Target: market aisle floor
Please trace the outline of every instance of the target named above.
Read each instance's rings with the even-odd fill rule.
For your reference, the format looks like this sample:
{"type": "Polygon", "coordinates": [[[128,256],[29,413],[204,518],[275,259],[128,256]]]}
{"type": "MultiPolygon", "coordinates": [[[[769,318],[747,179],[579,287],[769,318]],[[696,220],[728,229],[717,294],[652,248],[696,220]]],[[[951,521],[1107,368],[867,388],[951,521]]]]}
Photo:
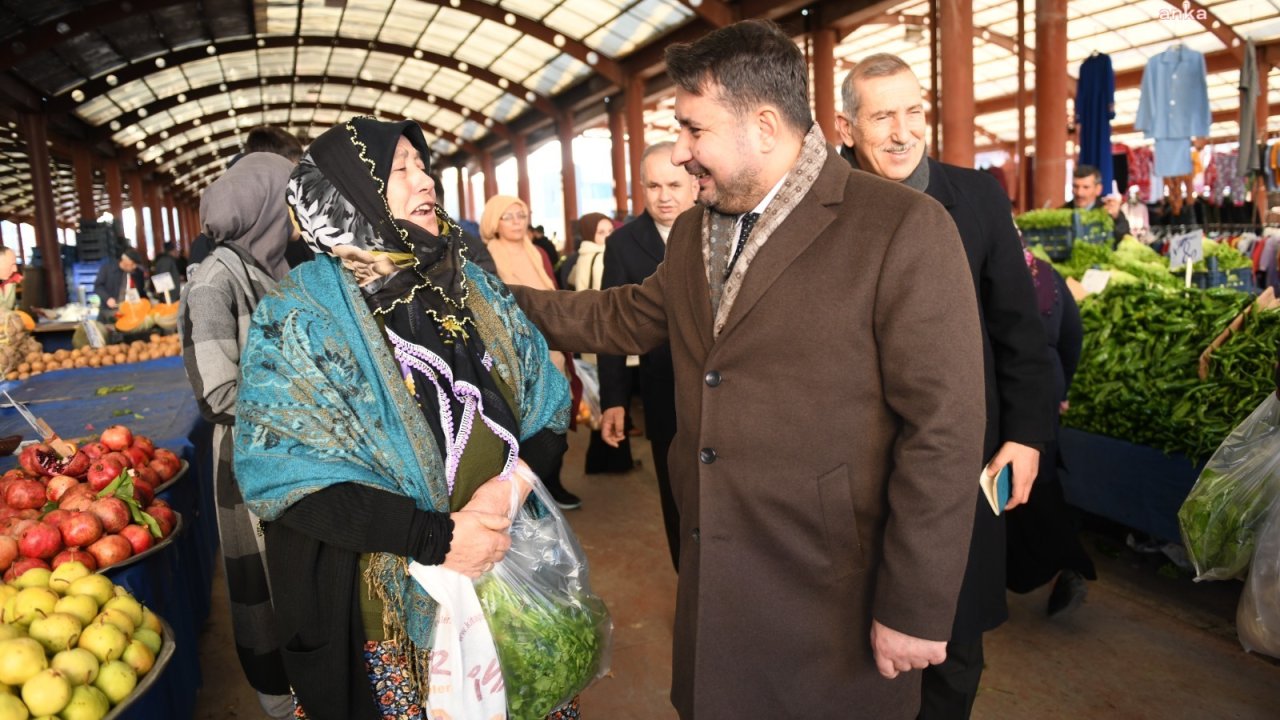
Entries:
{"type": "MultiPolygon", "coordinates": [[[[1239,583],[1196,584],[1156,572],[1163,560],[1136,554],[1100,535],[1090,535],[1088,544],[1099,565],[1100,581],[1092,584],[1087,603],[1067,619],[1052,621],[1044,616],[1047,588],[1026,596],[1010,596],[1012,620],[987,638],[987,668],[973,714],[978,720],[1100,719],[1135,720],[1210,720],[1275,718],[1280,702],[1280,664],[1242,652],[1232,626],[1239,583]]],[[[581,475],[586,432],[573,433],[564,473],[565,484],[583,498],[584,508],[568,514],[591,559],[592,583],[613,611],[616,630],[611,674],[582,695],[585,720],[674,720],[668,699],[675,576],[669,565],[648,444],[641,438],[633,439],[635,456],[643,461],[641,467],[627,475],[581,475]]],[[[201,658],[205,679],[195,715],[201,720],[263,717],[251,690],[244,684],[232,647],[224,584],[217,578],[211,620],[202,637],[201,658]]]]}

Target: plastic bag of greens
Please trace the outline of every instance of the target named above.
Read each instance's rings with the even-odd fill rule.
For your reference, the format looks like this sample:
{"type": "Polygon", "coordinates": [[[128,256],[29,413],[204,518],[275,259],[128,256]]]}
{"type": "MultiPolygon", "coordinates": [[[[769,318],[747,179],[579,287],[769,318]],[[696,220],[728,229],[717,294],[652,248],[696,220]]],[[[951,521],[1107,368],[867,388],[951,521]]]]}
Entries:
{"type": "Polygon", "coordinates": [[[567,702],[608,671],[612,624],[606,606],[590,589],[586,557],[570,526],[537,476],[521,463],[516,473],[534,489],[511,519],[512,546],[502,561],[476,582],[476,589],[497,649],[505,686],[509,720],[540,720],[567,702]]]}
{"type": "Polygon", "coordinates": [[[1257,534],[1273,509],[1280,494],[1280,401],[1273,392],[1222,443],[1207,464],[1178,512],[1181,534],[1189,556],[1197,572],[1196,580],[1243,579],[1254,552],[1257,534]]]}
{"type": "Polygon", "coordinates": [[[1274,513],[1259,533],[1253,562],[1242,594],[1237,613],[1237,625],[1240,642],[1247,651],[1261,653],[1280,658],[1280,513],[1274,513]]]}

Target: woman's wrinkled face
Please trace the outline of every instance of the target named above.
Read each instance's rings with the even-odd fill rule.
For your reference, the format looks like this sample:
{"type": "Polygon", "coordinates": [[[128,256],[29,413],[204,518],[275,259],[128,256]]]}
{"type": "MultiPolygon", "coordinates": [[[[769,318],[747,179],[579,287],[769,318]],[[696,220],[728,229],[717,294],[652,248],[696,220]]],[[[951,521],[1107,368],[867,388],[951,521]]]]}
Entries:
{"type": "Polygon", "coordinates": [[[405,220],[421,227],[433,235],[438,234],[438,223],[435,212],[436,199],[434,182],[427,173],[425,161],[407,137],[401,136],[398,140],[389,177],[386,183],[386,199],[393,216],[397,219],[405,220]]]}
{"type": "Polygon", "coordinates": [[[512,203],[499,218],[498,233],[499,239],[511,242],[521,241],[526,237],[529,218],[528,214],[523,205],[519,203],[512,203]]]}
{"type": "Polygon", "coordinates": [[[599,223],[595,234],[594,241],[600,245],[604,245],[608,237],[613,231],[613,224],[611,220],[607,219],[602,219],[599,223]]]}

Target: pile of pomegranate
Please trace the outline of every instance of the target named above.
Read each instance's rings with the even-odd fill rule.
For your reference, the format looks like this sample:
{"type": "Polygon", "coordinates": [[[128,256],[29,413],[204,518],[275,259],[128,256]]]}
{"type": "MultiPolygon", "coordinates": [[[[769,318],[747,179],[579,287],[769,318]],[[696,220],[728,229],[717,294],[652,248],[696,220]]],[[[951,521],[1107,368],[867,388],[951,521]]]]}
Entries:
{"type": "Polygon", "coordinates": [[[164,500],[154,498],[155,488],[179,472],[181,461],[172,451],[154,447],[150,438],[134,434],[122,424],[107,428],[97,441],[89,442],[63,455],[46,443],[30,444],[20,452],[20,466],[0,475],[0,569],[6,582],[33,568],[55,569],[66,562],[77,561],[93,570],[106,568],[146,550],[172,533],[179,517],[164,500]]]}

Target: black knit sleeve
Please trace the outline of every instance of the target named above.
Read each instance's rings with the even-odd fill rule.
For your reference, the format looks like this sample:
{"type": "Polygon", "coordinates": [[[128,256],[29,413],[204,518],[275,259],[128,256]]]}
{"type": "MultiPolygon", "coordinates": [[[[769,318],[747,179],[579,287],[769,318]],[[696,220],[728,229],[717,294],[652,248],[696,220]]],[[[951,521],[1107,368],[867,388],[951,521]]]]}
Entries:
{"type": "Polygon", "coordinates": [[[540,478],[550,477],[553,473],[558,472],[558,466],[567,446],[567,440],[564,434],[556,433],[548,429],[544,429],[520,443],[520,456],[540,478]]]}
{"type": "Polygon", "coordinates": [[[414,559],[425,565],[440,565],[449,550],[454,524],[448,513],[418,510],[412,499],[405,496],[353,483],[340,483],[313,493],[294,504],[276,521],[296,531],[316,538],[328,544],[358,553],[385,552],[414,559]]]}

